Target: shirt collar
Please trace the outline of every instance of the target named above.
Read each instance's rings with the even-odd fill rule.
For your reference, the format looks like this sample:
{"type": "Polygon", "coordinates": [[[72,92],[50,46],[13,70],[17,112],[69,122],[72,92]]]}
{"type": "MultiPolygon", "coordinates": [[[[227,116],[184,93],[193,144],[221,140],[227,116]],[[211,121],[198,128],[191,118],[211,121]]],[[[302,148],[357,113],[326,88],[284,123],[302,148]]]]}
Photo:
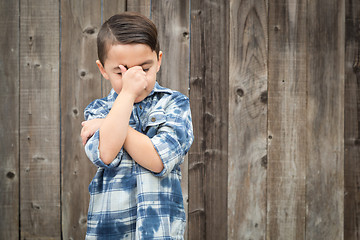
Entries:
{"type": "Polygon", "coordinates": [[[160,92],[172,94],[172,90],[171,90],[167,88],[165,88],[159,85],[158,82],[155,82],[154,88],[153,89],[149,94],[147,97],[149,97],[153,95],[155,93],[160,93],[160,92]]]}

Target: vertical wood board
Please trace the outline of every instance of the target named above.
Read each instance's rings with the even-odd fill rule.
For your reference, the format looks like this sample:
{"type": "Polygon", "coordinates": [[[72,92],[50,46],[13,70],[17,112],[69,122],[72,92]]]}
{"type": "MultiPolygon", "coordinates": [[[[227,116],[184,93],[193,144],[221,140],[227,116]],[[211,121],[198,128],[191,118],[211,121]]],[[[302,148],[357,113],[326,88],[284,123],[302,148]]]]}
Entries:
{"type": "Polygon", "coordinates": [[[195,140],[189,155],[189,201],[189,239],[227,239],[227,179],[228,137],[228,95],[229,87],[228,58],[229,8],[228,1],[200,1],[191,1],[191,37],[190,46],[191,50],[190,83],[190,98],[192,110],[197,114],[193,118],[195,140]]]}
{"type": "Polygon", "coordinates": [[[157,27],[159,40],[160,44],[160,48],[163,53],[162,63],[161,68],[157,75],[157,80],[161,85],[181,92],[188,96],[189,77],[189,8],[188,1],[182,3],[166,0],[167,1],[157,0],[152,0],[152,20],[157,27]]]}
{"type": "Polygon", "coordinates": [[[2,219],[0,222],[0,239],[19,239],[19,130],[19,39],[19,5],[18,1],[0,1],[0,30],[1,34],[0,57],[0,102],[2,103],[0,107],[0,158],[1,162],[0,173],[0,215],[2,219]]]}
{"type": "Polygon", "coordinates": [[[344,239],[351,240],[360,239],[360,212],[359,208],[360,202],[360,187],[358,179],[360,178],[360,166],[359,162],[360,156],[360,97],[360,1],[346,0],[345,3],[345,10],[346,14],[345,19],[345,55],[345,79],[344,128],[345,149],[344,160],[345,187],[344,206],[344,239]]]}
{"type": "Polygon", "coordinates": [[[38,0],[36,1],[20,1],[20,122],[20,211],[21,239],[60,239],[61,235],[60,212],[60,144],[59,87],[59,2],[54,0],[50,1],[38,0]]]}
{"type": "Polygon", "coordinates": [[[306,165],[306,130],[307,98],[306,65],[306,1],[302,0],[293,1],[281,0],[269,0],[269,82],[268,129],[268,166],[267,189],[268,194],[267,203],[267,239],[305,239],[305,187],[306,165]]]}
{"type": "Polygon", "coordinates": [[[81,123],[84,119],[83,111],[88,104],[97,98],[101,98],[101,78],[95,62],[97,58],[96,38],[100,27],[101,19],[101,7],[100,0],[90,2],[84,1],[61,1],[62,26],[61,71],[61,122],[62,126],[61,130],[62,158],[62,227],[64,239],[84,239],[87,225],[87,214],[89,202],[89,197],[88,186],[95,174],[96,167],[90,162],[85,153],[80,136],[81,128],[81,123]]]}
{"type": "Polygon", "coordinates": [[[267,58],[268,51],[267,46],[268,35],[267,26],[267,1],[241,0],[243,1],[230,1],[230,19],[229,82],[229,134],[228,138],[229,146],[228,181],[228,239],[265,239],[266,227],[266,172],[267,150],[267,58]]]}
{"type": "Polygon", "coordinates": [[[344,218],[344,73],[345,53],[344,49],[345,29],[345,1],[335,1],[317,0],[315,1],[307,1],[307,43],[308,47],[307,64],[307,90],[308,94],[307,111],[307,148],[306,207],[307,211],[306,218],[306,239],[344,239],[344,226],[343,222],[344,218]]]}

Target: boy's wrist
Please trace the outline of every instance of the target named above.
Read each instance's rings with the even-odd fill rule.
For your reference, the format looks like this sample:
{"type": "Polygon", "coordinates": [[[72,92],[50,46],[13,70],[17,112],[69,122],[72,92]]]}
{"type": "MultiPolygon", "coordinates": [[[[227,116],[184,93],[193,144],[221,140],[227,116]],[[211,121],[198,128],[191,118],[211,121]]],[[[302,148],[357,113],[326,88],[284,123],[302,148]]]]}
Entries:
{"type": "Polygon", "coordinates": [[[136,94],[131,92],[132,91],[129,91],[122,89],[119,94],[118,97],[121,95],[122,96],[127,99],[131,100],[132,103],[134,103],[136,98],[137,98],[137,95],[136,94]]]}

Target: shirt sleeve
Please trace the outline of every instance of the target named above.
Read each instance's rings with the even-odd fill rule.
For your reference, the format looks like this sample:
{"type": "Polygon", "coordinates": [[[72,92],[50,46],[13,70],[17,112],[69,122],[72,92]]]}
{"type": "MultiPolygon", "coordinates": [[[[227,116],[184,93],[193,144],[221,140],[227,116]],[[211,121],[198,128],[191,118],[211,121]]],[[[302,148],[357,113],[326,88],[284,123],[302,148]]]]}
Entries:
{"type": "Polygon", "coordinates": [[[98,118],[105,118],[106,116],[109,112],[107,104],[105,100],[103,99],[97,99],[89,104],[85,109],[84,112],[84,117],[86,121],[98,118]]]}
{"type": "MultiPolygon", "coordinates": [[[[119,152],[114,160],[107,166],[100,158],[100,152],[98,148],[99,146],[99,130],[97,130],[91,138],[89,138],[85,146],[85,152],[87,156],[92,163],[98,167],[103,168],[114,168],[119,166],[122,157],[124,153],[123,147],[119,152]]],[[[87,106],[84,111],[84,116],[85,120],[90,120],[94,119],[105,118],[109,112],[108,102],[104,99],[98,99],[94,101],[87,106]]]]}
{"type": "Polygon", "coordinates": [[[185,96],[181,94],[171,100],[165,110],[166,120],[159,128],[155,136],[152,137],[151,140],[163,163],[164,167],[162,172],[154,174],[156,176],[163,177],[169,174],[174,168],[182,163],[186,154],[190,148],[194,138],[189,99],[185,96]]]}
{"type": "Polygon", "coordinates": [[[112,162],[108,165],[105,164],[100,158],[100,152],[98,148],[99,144],[99,130],[97,130],[93,136],[88,140],[85,146],[85,152],[90,161],[96,166],[102,168],[114,168],[119,166],[122,157],[124,152],[123,147],[112,162]]]}

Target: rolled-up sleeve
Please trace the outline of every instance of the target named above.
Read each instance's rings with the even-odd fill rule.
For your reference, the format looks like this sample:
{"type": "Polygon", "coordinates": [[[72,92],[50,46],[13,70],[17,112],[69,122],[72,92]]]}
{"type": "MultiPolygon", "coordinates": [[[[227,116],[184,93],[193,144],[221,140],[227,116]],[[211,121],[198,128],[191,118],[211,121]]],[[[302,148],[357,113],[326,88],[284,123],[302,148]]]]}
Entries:
{"type": "Polygon", "coordinates": [[[183,95],[179,95],[171,100],[165,110],[166,116],[166,120],[159,128],[155,136],[152,137],[151,140],[163,163],[164,167],[161,173],[154,173],[155,176],[163,177],[170,173],[174,168],[182,163],[186,154],[189,150],[194,138],[189,99],[183,95]]]}
{"type": "MultiPolygon", "coordinates": [[[[92,163],[98,167],[103,168],[114,168],[119,166],[122,157],[124,152],[123,147],[120,151],[114,160],[107,166],[100,158],[100,152],[98,148],[99,146],[99,130],[97,130],[91,138],[89,138],[85,146],[85,152],[87,156],[92,163]]],[[[96,119],[105,118],[109,111],[109,107],[107,106],[107,102],[103,99],[97,99],[91,103],[85,108],[84,113],[85,120],[89,120],[96,119]]]]}
{"type": "Polygon", "coordinates": [[[103,168],[114,168],[119,166],[121,159],[123,155],[123,147],[120,151],[114,160],[108,165],[105,164],[100,158],[100,152],[98,148],[99,146],[99,130],[97,130],[93,136],[88,140],[85,146],[85,152],[87,156],[92,163],[98,167],[103,168]]]}

